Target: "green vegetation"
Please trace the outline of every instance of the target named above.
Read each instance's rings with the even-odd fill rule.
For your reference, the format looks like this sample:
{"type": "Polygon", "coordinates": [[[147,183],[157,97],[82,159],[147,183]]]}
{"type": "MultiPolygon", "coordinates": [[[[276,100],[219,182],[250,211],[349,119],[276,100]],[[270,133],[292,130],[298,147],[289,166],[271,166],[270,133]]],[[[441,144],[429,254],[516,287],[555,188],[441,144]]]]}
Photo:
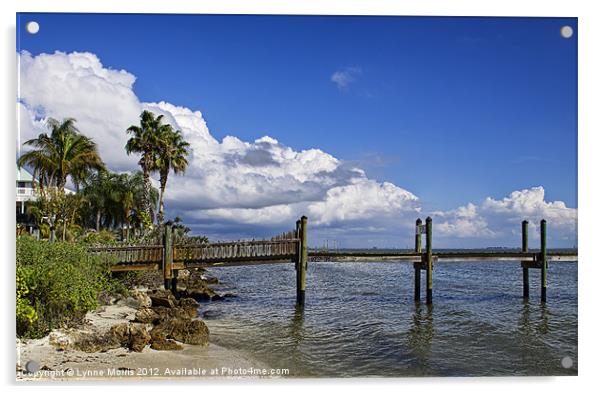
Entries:
{"type": "MultiPolygon", "coordinates": [[[[32,171],[35,186],[39,193],[36,201],[30,202],[26,208],[37,224],[42,240],[37,240],[23,233],[23,228],[17,227],[16,290],[17,334],[21,337],[40,337],[54,328],[78,322],[89,310],[94,309],[103,295],[124,291],[123,280],[119,281],[111,277],[110,264],[104,257],[87,253],[87,246],[98,245],[160,243],[163,235],[163,223],[165,219],[164,198],[169,172],[183,173],[188,166],[189,144],[183,138],[181,132],[163,122],[163,115],[155,116],[152,112],[142,111],[139,125],[130,126],[125,132],[131,135],[125,147],[126,154],[139,153],[141,171],[131,174],[110,172],[105,166],[98,152],[96,143],[77,129],[75,119],[66,119],[61,122],[50,117],[47,121],[49,131],[23,143],[31,148],[18,159],[17,166],[26,166],[32,171]],[[160,190],[152,187],[150,177],[154,171],[159,174],[160,190]],[[65,189],[72,184],[76,192],[65,189]],[[155,216],[159,226],[155,226],[155,216]]],[[[206,237],[190,237],[188,228],[177,217],[174,222],[174,238],[183,243],[207,243],[206,237]]]]}
{"type": "Polygon", "coordinates": [[[128,155],[132,153],[140,153],[141,157],[138,164],[142,167],[144,192],[142,198],[142,211],[148,216],[152,216],[151,209],[150,194],[151,187],[150,174],[153,169],[155,157],[160,145],[160,138],[166,125],[162,125],[162,114],[156,117],[152,112],[144,110],[140,116],[140,126],[132,125],[126,131],[133,136],[127,142],[125,148],[128,155]]]}
{"type": "Polygon", "coordinates": [[[28,337],[39,337],[48,333],[51,329],[71,324],[80,320],[86,312],[95,308],[102,293],[124,292],[119,283],[111,279],[109,262],[98,256],[87,254],[86,244],[63,242],[43,242],[26,235],[17,238],[16,251],[17,293],[17,335],[28,337]]]}
{"type": "Polygon", "coordinates": [[[169,173],[172,169],[175,174],[184,172],[188,165],[187,157],[190,144],[184,140],[179,130],[174,132],[170,125],[166,125],[163,129],[162,127],[157,150],[155,153],[155,159],[152,167],[159,172],[160,178],[160,187],[159,210],[157,219],[159,223],[163,223],[164,219],[164,194],[169,173]]]}
{"type": "Polygon", "coordinates": [[[27,141],[23,144],[35,148],[23,154],[18,160],[18,166],[28,165],[33,168],[33,175],[40,179],[39,186],[42,191],[47,187],[53,186],[60,190],[65,188],[69,176],[76,188],[94,171],[104,170],[104,165],[98,153],[96,143],[92,139],[81,134],[75,126],[75,119],[66,119],[62,122],[49,117],[47,124],[51,131],[50,135],[43,133],[36,138],[27,141]]]}
{"type": "MultiPolygon", "coordinates": [[[[87,228],[94,228],[97,232],[106,229],[121,232],[120,237],[126,240],[132,235],[136,236],[142,233],[144,228],[149,227],[143,209],[144,182],[142,174],[138,172],[132,175],[111,173],[104,170],[90,177],[81,192],[85,202],[82,208],[82,225],[87,228]]],[[[155,206],[159,195],[157,189],[151,188],[151,201],[155,206]]]]}
{"type": "Polygon", "coordinates": [[[31,167],[39,193],[38,201],[29,204],[28,211],[35,219],[42,237],[52,240],[74,241],[88,236],[90,231],[98,232],[105,230],[115,233],[117,239],[127,241],[144,238],[153,228],[156,216],[157,223],[162,224],[165,219],[164,197],[169,173],[182,174],[188,167],[189,143],[184,140],[180,131],[167,124],[163,124],[163,115],[155,116],[152,112],[143,111],[140,116],[140,126],[132,125],[126,131],[131,137],[124,148],[127,154],[137,153],[141,155],[139,162],[142,171],[133,174],[109,172],[100,158],[95,141],[79,132],[73,119],[66,119],[61,122],[51,118],[47,122],[50,133],[42,133],[37,138],[26,141],[23,145],[34,147],[18,159],[18,165],[31,167]],[[160,187],[159,191],[151,185],[150,177],[153,172],[158,172],[160,187]],[[69,181],[75,186],[76,193],[68,193],[65,188],[69,181]]]}

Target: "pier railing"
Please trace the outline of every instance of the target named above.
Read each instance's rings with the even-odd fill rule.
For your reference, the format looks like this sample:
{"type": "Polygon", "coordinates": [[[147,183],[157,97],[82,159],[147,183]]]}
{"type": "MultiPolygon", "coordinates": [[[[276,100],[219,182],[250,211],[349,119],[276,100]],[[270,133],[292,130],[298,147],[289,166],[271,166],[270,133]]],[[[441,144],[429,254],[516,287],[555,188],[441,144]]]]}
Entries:
{"type": "Polygon", "coordinates": [[[304,302],[305,282],[305,274],[307,267],[307,217],[302,217],[296,224],[296,228],[288,232],[275,236],[268,240],[248,240],[190,245],[173,244],[173,230],[171,225],[166,224],[162,245],[136,245],[120,246],[92,247],[87,250],[91,253],[101,254],[111,262],[111,270],[114,272],[152,270],[162,270],[165,288],[175,292],[177,286],[178,270],[183,269],[213,266],[227,266],[261,264],[284,262],[294,262],[297,273],[297,301],[301,306],[304,302]]]}
{"type": "Polygon", "coordinates": [[[577,258],[577,252],[555,251],[547,251],[547,227],[545,219],[540,222],[540,244],[538,250],[529,250],[528,239],[528,221],[522,221],[522,243],[520,251],[433,251],[432,218],[428,217],[423,225],[421,219],[416,220],[415,245],[413,252],[361,251],[313,251],[308,253],[307,242],[307,219],[304,215],[296,224],[296,229],[265,240],[249,240],[191,245],[172,244],[173,232],[171,225],[166,225],[162,245],[93,247],[88,249],[92,253],[99,253],[111,260],[113,271],[162,270],[166,289],[171,289],[175,292],[177,286],[178,270],[199,267],[248,265],[287,262],[294,262],[296,273],[297,305],[304,306],[306,275],[309,261],[336,261],[352,259],[367,261],[371,259],[394,260],[408,260],[414,262],[414,299],[419,303],[421,290],[421,272],[425,270],[425,289],[426,303],[431,305],[433,298],[433,283],[434,263],[446,260],[468,261],[473,260],[512,260],[521,262],[523,278],[523,298],[529,298],[529,271],[533,269],[540,271],[540,282],[541,302],[547,302],[547,281],[548,261],[577,258]],[[425,238],[424,249],[422,242],[423,234],[425,238]]]}

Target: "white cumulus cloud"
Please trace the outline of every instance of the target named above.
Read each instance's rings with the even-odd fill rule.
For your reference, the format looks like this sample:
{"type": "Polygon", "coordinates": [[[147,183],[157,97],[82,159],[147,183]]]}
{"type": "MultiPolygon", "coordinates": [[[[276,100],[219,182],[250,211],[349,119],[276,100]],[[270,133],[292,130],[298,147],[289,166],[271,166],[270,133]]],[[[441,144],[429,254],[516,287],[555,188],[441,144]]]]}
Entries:
{"type": "Polygon", "coordinates": [[[535,231],[535,240],[541,219],[545,219],[550,229],[549,236],[553,243],[571,246],[576,242],[577,228],[577,209],[567,207],[563,201],[545,201],[545,189],[541,186],[515,191],[499,200],[489,196],[478,206],[471,203],[453,210],[444,212],[433,212],[434,230],[447,237],[496,239],[489,244],[500,243],[506,246],[520,246],[521,223],[524,220],[528,220],[531,229],[535,231]]]}
{"type": "Polygon", "coordinates": [[[20,141],[35,137],[43,128],[45,117],[63,118],[74,117],[81,132],[94,138],[107,165],[117,171],[137,170],[137,157],[128,157],[123,149],[128,137],[125,131],[131,124],[137,124],[140,112],[145,109],[164,116],[164,120],[181,130],[186,140],[190,142],[192,151],[186,176],[171,176],[166,195],[168,213],[179,214],[187,220],[197,220],[196,226],[217,221],[230,222],[234,225],[291,226],[300,215],[311,213],[313,225],[330,224],[337,222],[378,220],[377,215],[399,213],[414,209],[417,205],[417,198],[409,192],[390,183],[381,183],[368,179],[363,170],[349,165],[319,149],[296,150],[282,144],[273,136],[264,136],[251,142],[243,141],[234,136],[228,136],[219,142],[211,134],[201,112],[166,102],[149,103],[140,101],[133,90],[136,77],[124,70],[117,70],[105,67],[94,53],[59,53],[34,55],[22,51],[19,55],[20,67],[20,87],[19,106],[21,122],[20,141]]]}
{"type": "MultiPolygon", "coordinates": [[[[164,120],[180,130],[191,145],[192,152],[185,176],[170,175],[166,197],[167,217],[179,215],[197,232],[217,238],[264,236],[293,227],[296,219],[302,215],[308,215],[314,237],[348,239],[348,246],[371,244],[379,246],[407,246],[408,240],[413,240],[413,223],[417,216],[427,216],[417,196],[397,185],[370,179],[362,169],[318,149],[296,150],[279,142],[274,136],[264,136],[253,141],[244,141],[234,136],[227,136],[220,141],[213,137],[201,112],[166,102],[141,102],[134,91],[135,76],[126,71],[105,67],[94,53],[59,53],[34,55],[22,51],[18,54],[20,78],[18,103],[20,143],[45,131],[44,122],[47,117],[76,119],[78,128],[97,142],[102,157],[113,171],[133,171],[138,169],[136,156],[127,156],[124,149],[128,136],[125,131],[130,125],[138,123],[140,112],[145,109],[164,115],[164,120]]],[[[566,207],[563,202],[546,202],[543,187],[513,192],[501,200],[489,198],[479,205],[471,204],[446,212],[433,212],[436,239],[512,240],[521,220],[528,219],[534,222],[544,217],[550,222],[550,233],[566,244],[572,244],[576,231],[577,209],[566,207]]],[[[360,68],[347,68],[334,73],[330,79],[341,89],[348,87],[361,73],[360,68]]]]}

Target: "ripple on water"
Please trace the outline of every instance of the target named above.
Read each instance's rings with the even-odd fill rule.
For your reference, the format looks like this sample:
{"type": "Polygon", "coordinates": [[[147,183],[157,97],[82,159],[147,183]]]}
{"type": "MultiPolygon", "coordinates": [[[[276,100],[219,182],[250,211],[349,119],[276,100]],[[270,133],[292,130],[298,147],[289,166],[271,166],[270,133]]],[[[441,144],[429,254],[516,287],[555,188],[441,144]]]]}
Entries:
{"type": "Polygon", "coordinates": [[[576,375],[577,368],[577,263],[550,263],[549,275],[548,303],[542,306],[538,299],[538,277],[531,275],[533,298],[528,302],[522,301],[522,279],[520,267],[514,262],[483,262],[447,263],[437,266],[434,277],[434,306],[413,303],[413,269],[409,263],[311,263],[308,271],[305,310],[295,309],[295,273],[292,264],[243,267],[227,267],[212,269],[211,274],[220,278],[223,291],[236,292],[239,296],[226,302],[212,303],[208,309],[215,315],[206,321],[212,333],[212,340],[221,345],[240,349],[275,367],[288,368],[296,376],[418,376],[529,375],[576,375]],[[568,354],[575,362],[571,369],[563,369],[559,361],[568,354]]]}

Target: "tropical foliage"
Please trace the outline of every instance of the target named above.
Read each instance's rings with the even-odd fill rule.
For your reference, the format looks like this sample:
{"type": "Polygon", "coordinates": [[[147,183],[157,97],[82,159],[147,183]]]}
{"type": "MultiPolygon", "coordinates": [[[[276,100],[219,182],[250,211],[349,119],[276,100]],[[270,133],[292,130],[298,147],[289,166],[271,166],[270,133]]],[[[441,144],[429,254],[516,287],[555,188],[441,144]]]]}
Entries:
{"type": "MultiPolygon", "coordinates": [[[[144,179],[142,173],[138,172],[132,175],[111,173],[105,171],[99,173],[88,180],[81,193],[85,200],[84,206],[82,210],[83,216],[83,225],[87,228],[93,228],[97,231],[104,229],[109,229],[123,231],[122,238],[127,239],[139,233],[149,224],[145,224],[143,200],[145,193],[144,179]]],[[[158,198],[158,190],[151,186],[150,193],[150,199],[152,206],[156,206],[158,198]]],[[[151,215],[153,211],[151,207],[151,215]]]]}
{"type": "MultiPolygon", "coordinates": [[[[70,324],[81,319],[86,312],[95,308],[102,293],[113,293],[124,289],[112,278],[106,257],[87,253],[87,247],[92,244],[115,244],[119,242],[152,243],[160,242],[164,231],[162,225],[153,226],[155,214],[160,225],[165,219],[164,200],[169,172],[183,173],[188,165],[189,144],[184,140],[180,131],[175,131],[171,125],[162,123],[163,117],[144,110],[140,116],[140,124],[129,127],[126,132],[131,136],[125,147],[127,154],[139,153],[141,170],[133,174],[113,173],[107,170],[99,155],[96,142],[77,131],[74,119],[66,119],[61,122],[48,118],[49,133],[43,133],[23,144],[30,149],[19,158],[17,164],[31,169],[40,193],[38,199],[28,204],[27,211],[35,218],[42,240],[37,240],[26,234],[22,227],[17,227],[16,306],[18,336],[37,337],[44,335],[54,328],[70,324]],[[154,172],[159,174],[160,190],[152,186],[150,176],[154,172]],[[70,242],[45,242],[44,238],[70,242]],[[75,192],[66,190],[73,185],[75,192]]],[[[206,243],[208,238],[188,236],[190,230],[177,217],[174,223],[174,236],[179,243],[206,243]]]]}
{"type": "Polygon", "coordinates": [[[33,147],[18,159],[18,166],[27,165],[33,169],[34,177],[39,178],[39,184],[41,188],[54,186],[60,190],[64,190],[69,176],[77,189],[82,182],[95,171],[104,169],[104,164],[99,155],[96,144],[92,139],[81,134],[75,126],[75,120],[70,118],[61,122],[49,117],[47,124],[50,130],[50,135],[43,133],[36,138],[28,140],[23,145],[33,147]]]}
{"type": "Polygon", "coordinates": [[[120,239],[143,236],[152,228],[155,216],[160,224],[165,218],[164,200],[169,173],[183,173],[188,166],[189,144],[183,138],[181,132],[164,123],[162,115],[157,116],[149,111],[143,111],[140,116],[140,124],[131,126],[125,131],[131,136],[124,148],[128,154],[139,153],[141,171],[130,175],[113,173],[106,169],[98,153],[96,142],[80,133],[76,127],[74,119],[66,119],[60,122],[50,117],[47,122],[49,133],[42,133],[36,138],[26,141],[23,145],[33,148],[19,157],[17,165],[31,168],[41,192],[37,201],[29,205],[28,211],[35,219],[43,237],[64,240],[71,240],[87,234],[89,228],[96,231],[107,230],[117,232],[120,239]],[[152,186],[150,177],[153,172],[159,173],[159,190],[152,186]],[[64,188],[69,184],[76,188],[76,193],[70,193],[64,188]]]}
{"type": "Polygon", "coordinates": [[[142,211],[148,216],[152,217],[150,195],[151,185],[150,174],[153,169],[155,156],[160,142],[160,137],[162,130],[167,125],[162,124],[162,114],[156,117],[152,112],[144,110],[140,116],[140,126],[133,125],[128,128],[127,132],[132,135],[126,144],[125,148],[128,155],[134,153],[138,153],[142,156],[138,162],[142,169],[144,185],[144,192],[142,200],[142,211]]]}
{"type": "Polygon", "coordinates": [[[186,170],[188,163],[187,157],[189,153],[189,148],[190,144],[184,140],[182,135],[179,130],[174,131],[170,125],[161,129],[161,134],[158,140],[158,145],[155,154],[155,159],[153,165],[153,169],[158,171],[160,176],[160,186],[159,209],[157,219],[159,223],[163,223],[164,219],[164,196],[169,172],[173,170],[174,174],[182,173],[186,170]]]}
{"type": "Polygon", "coordinates": [[[105,292],[124,292],[120,285],[111,279],[108,261],[103,261],[101,257],[87,253],[85,246],[79,243],[59,242],[43,242],[26,235],[17,238],[16,249],[17,279],[17,332],[18,336],[41,337],[54,328],[60,327],[81,319],[87,311],[94,309],[98,303],[99,295],[105,292]]]}
{"type": "Polygon", "coordinates": [[[68,194],[61,190],[53,187],[47,189],[45,193],[32,203],[29,211],[35,217],[36,221],[41,229],[47,227],[48,231],[47,237],[53,240],[59,238],[64,241],[71,240],[75,237],[76,233],[81,232],[81,227],[77,224],[81,216],[81,208],[85,198],[80,194],[68,194]],[[58,237],[56,231],[59,231],[58,237]]]}

